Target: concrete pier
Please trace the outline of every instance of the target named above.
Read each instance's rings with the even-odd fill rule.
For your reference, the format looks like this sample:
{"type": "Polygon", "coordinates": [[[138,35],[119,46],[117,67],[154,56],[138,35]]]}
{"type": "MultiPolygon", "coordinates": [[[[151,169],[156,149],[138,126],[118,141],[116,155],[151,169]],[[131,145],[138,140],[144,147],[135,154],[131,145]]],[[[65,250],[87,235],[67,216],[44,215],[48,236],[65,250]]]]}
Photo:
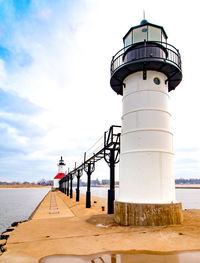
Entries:
{"type": "Polygon", "coordinates": [[[56,192],[49,192],[35,212],[29,221],[18,224],[14,231],[8,232],[9,237],[5,245],[6,251],[0,257],[0,263],[12,263],[16,262],[25,263],[38,263],[41,258],[51,255],[87,255],[112,251],[119,251],[134,253],[160,253],[184,251],[200,250],[200,210],[191,210],[183,211],[184,217],[183,224],[179,225],[161,226],[120,226],[115,223],[113,215],[106,215],[106,207],[107,200],[102,198],[92,197],[92,207],[88,209],[85,206],[85,197],[81,194],[80,202],[76,202],[76,196],[72,199],[57,190],[56,192]],[[103,212],[102,206],[105,207],[103,212]]]}

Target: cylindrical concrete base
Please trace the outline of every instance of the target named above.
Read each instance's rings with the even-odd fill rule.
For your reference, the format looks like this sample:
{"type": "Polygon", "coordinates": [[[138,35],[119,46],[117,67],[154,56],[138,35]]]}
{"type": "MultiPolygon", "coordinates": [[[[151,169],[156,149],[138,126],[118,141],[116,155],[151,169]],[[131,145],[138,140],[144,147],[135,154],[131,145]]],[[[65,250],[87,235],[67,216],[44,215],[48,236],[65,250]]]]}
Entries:
{"type": "Polygon", "coordinates": [[[115,209],[114,216],[115,220],[118,224],[128,226],[128,225],[143,226],[155,226],[170,225],[181,224],[183,220],[182,213],[182,203],[162,204],[151,204],[133,203],[129,203],[117,201],[115,201],[115,209]]]}

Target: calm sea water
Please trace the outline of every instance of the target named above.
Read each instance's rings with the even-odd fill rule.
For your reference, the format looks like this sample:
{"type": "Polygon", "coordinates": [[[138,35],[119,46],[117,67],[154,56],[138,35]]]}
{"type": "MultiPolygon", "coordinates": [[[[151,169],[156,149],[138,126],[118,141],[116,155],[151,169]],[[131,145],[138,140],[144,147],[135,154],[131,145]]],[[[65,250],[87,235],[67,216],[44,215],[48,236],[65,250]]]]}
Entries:
{"type": "MultiPolygon", "coordinates": [[[[183,208],[184,209],[200,209],[200,189],[176,189],[176,199],[180,202],[182,202],[183,208]]],[[[91,187],[91,192],[93,196],[96,196],[100,197],[107,198],[108,188],[106,187],[91,187]]],[[[115,195],[117,200],[119,192],[119,188],[116,188],[115,195]]],[[[86,191],[86,187],[81,187],[81,193],[83,193],[83,195],[86,191]]]]}
{"type": "Polygon", "coordinates": [[[16,188],[18,189],[13,188],[11,189],[0,189],[0,233],[1,233],[7,229],[13,222],[27,220],[32,213],[43,198],[48,192],[51,189],[45,188],[16,188]]]}

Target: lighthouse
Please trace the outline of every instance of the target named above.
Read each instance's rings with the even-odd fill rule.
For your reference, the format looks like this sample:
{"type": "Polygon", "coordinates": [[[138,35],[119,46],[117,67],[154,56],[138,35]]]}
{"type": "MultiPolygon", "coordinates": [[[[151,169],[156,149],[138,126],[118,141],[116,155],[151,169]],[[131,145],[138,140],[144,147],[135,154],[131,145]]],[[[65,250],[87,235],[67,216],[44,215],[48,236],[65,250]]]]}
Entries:
{"type": "Polygon", "coordinates": [[[120,185],[118,198],[115,202],[115,221],[122,225],[161,225],[178,224],[182,222],[182,204],[177,201],[175,195],[174,171],[173,164],[174,155],[173,150],[173,136],[171,128],[171,114],[169,106],[170,96],[170,91],[174,90],[182,80],[181,59],[179,51],[173,46],[167,43],[167,35],[163,27],[158,25],[153,24],[144,19],[141,21],[140,25],[132,27],[123,38],[124,47],[114,56],[111,62],[111,76],[110,83],[113,90],[118,94],[122,95],[122,124],[120,153],[119,176],[120,185]]]}
{"type": "Polygon", "coordinates": [[[61,160],[60,158],[58,165],[57,163],[58,168],[58,172],[56,176],[54,178],[54,182],[53,187],[54,189],[58,189],[59,187],[59,182],[64,176],[65,178],[64,168],[66,164],[65,164],[63,159],[61,155],[61,160]]]}

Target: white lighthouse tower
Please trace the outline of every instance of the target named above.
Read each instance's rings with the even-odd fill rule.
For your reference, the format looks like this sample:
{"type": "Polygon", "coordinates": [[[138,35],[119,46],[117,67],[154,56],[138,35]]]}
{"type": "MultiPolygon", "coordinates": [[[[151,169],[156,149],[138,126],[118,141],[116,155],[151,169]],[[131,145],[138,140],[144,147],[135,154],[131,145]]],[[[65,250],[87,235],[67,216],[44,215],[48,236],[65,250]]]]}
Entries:
{"type": "Polygon", "coordinates": [[[65,178],[64,168],[66,164],[65,165],[63,158],[62,160],[62,156],[61,155],[61,160],[60,158],[58,165],[57,163],[58,168],[58,172],[56,176],[54,178],[54,182],[53,187],[54,189],[58,189],[59,187],[59,182],[64,176],[65,178]]]}
{"type": "Polygon", "coordinates": [[[139,26],[132,27],[128,32],[123,39],[124,43],[124,48],[117,53],[113,58],[111,64],[111,86],[117,94],[123,95],[122,102],[123,106],[120,157],[120,182],[119,197],[115,204],[115,219],[119,224],[126,225],[164,225],[182,223],[182,205],[176,201],[175,194],[175,190],[173,162],[174,157],[173,150],[173,135],[171,129],[171,113],[169,107],[169,92],[174,89],[182,81],[181,60],[178,49],[167,43],[167,35],[163,27],[150,23],[144,19],[139,26]]]}

